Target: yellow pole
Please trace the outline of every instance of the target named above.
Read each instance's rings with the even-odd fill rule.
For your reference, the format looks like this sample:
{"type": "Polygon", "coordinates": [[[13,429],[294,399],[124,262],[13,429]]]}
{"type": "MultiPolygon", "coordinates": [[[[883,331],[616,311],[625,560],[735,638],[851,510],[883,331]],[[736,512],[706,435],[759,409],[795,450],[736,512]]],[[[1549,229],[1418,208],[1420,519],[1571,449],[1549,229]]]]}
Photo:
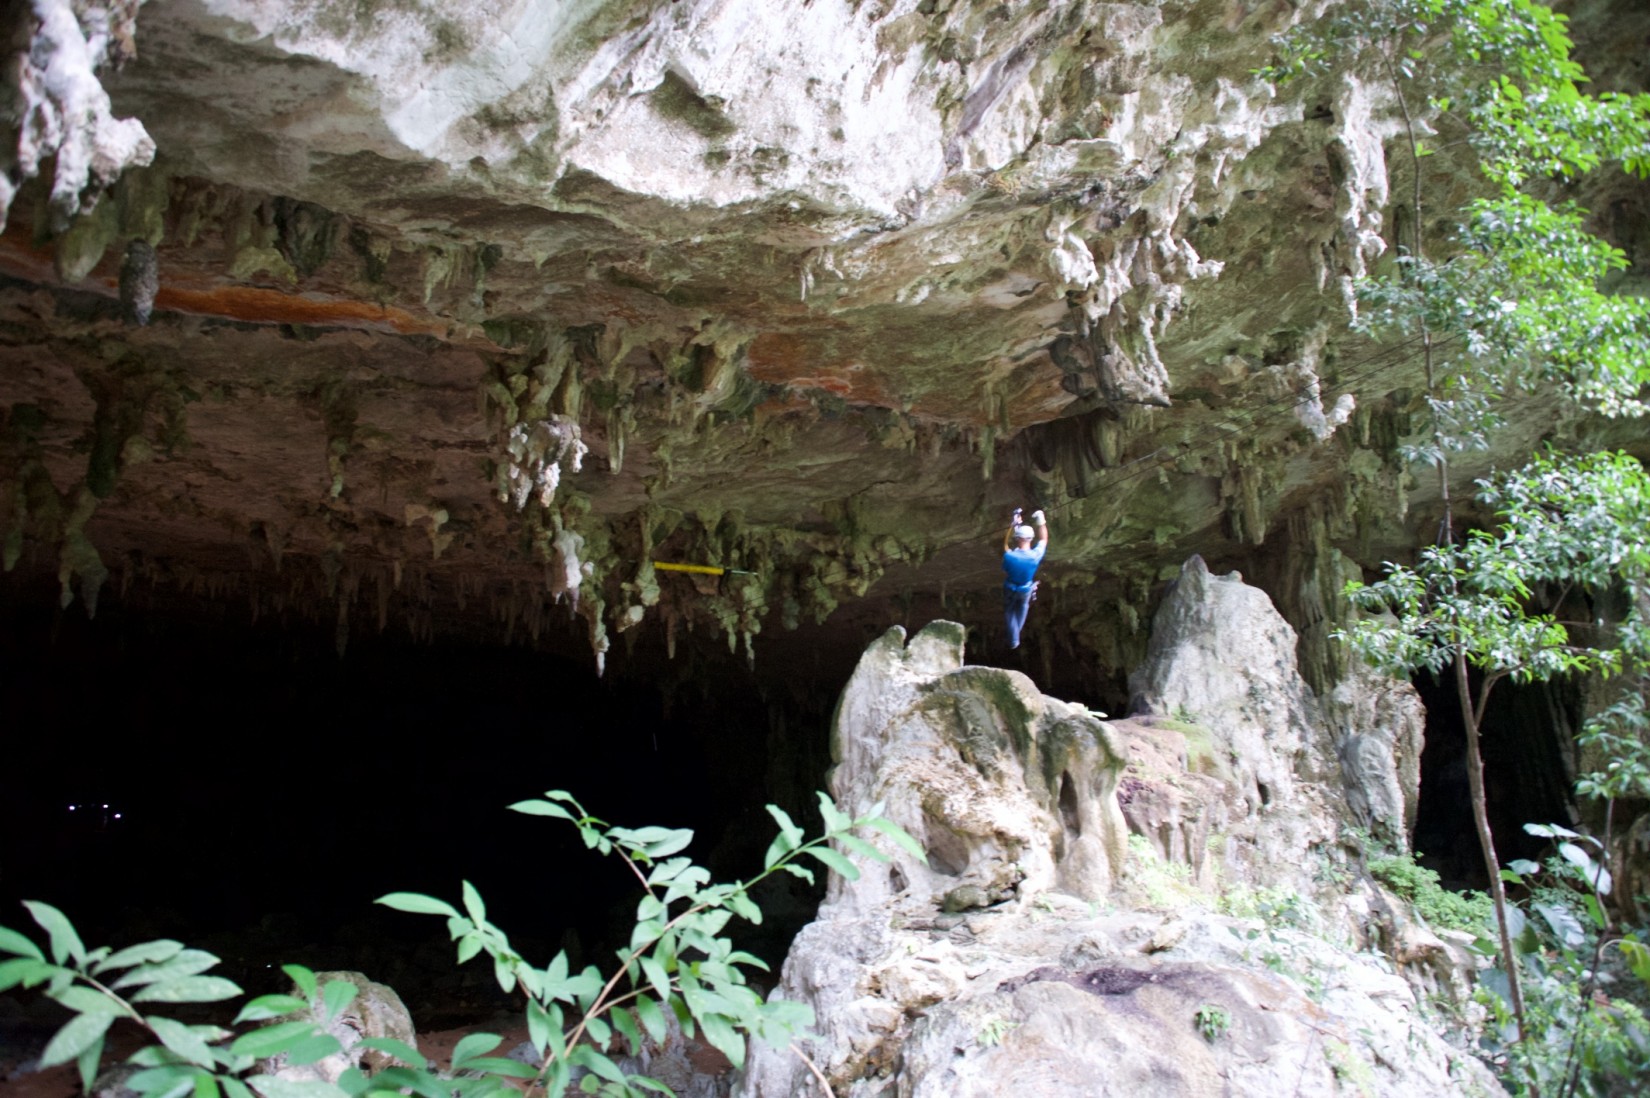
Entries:
{"type": "Polygon", "coordinates": [[[722,567],[654,561],[654,567],[658,570],[701,574],[719,576],[724,574],[726,570],[722,567]]]}

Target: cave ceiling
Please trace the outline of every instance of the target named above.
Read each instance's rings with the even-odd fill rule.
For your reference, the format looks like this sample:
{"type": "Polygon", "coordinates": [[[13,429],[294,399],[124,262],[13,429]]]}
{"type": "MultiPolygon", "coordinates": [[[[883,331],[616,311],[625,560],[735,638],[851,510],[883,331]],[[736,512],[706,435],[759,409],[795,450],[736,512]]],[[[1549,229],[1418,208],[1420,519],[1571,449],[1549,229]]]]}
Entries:
{"type": "MultiPolygon", "coordinates": [[[[1435,518],[1436,485],[1398,455],[1418,403],[1415,350],[1351,335],[1351,280],[1387,262],[1412,178],[1391,147],[1402,123],[1391,93],[1352,70],[1279,89],[1253,76],[1289,22],[1326,6],[1187,0],[1154,3],[772,0],[147,0],[8,6],[25,76],[9,85],[21,153],[6,158],[9,213],[0,242],[0,508],[9,599],[218,601],[357,629],[564,641],[600,663],[621,635],[722,640],[748,657],[791,629],[822,643],[922,611],[993,626],[1000,532],[1011,505],[1048,508],[1052,535],[1040,628],[1057,619],[1067,650],[1115,673],[1144,647],[1145,618],[1162,583],[1194,551],[1261,582],[1307,640],[1309,674],[1328,670],[1321,639],[1341,580],[1411,548],[1435,518]],[[720,578],[656,572],[654,559],[738,569],[720,578]]],[[[1489,454],[1462,463],[1462,483],[1546,440],[1621,441],[1531,393],[1489,454]]],[[[1577,31],[1610,29],[1594,56],[1617,79],[1643,83],[1648,17],[1583,9],[1577,31]]],[[[1600,229],[1645,267],[1649,199],[1642,184],[1618,182],[1600,198],[1600,229]]],[[[1440,156],[1421,181],[1439,211],[1471,194],[1468,166],[1440,156]]]]}

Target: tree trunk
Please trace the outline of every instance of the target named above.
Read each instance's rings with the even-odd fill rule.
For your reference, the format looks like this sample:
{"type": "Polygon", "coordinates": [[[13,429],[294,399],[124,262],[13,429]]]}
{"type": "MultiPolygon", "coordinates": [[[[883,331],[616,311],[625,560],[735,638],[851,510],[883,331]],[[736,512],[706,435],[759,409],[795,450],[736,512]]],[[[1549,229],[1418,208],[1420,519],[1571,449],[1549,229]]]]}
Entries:
{"type": "MultiPolygon", "coordinates": [[[[1484,705],[1474,706],[1471,697],[1465,653],[1458,647],[1455,656],[1456,687],[1466,733],[1470,797],[1474,821],[1482,850],[1497,922],[1502,962],[1508,978],[1509,996],[1521,1043],[1526,1043],[1528,1036],[1518,966],[1518,958],[1513,948],[1507,912],[1507,902],[1488,819],[1480,740],[1480,726],[1484,705]]],[[[1537,1094],[1533,1080],[1530,1080],[1531,1094],[1537,1094]]]]}

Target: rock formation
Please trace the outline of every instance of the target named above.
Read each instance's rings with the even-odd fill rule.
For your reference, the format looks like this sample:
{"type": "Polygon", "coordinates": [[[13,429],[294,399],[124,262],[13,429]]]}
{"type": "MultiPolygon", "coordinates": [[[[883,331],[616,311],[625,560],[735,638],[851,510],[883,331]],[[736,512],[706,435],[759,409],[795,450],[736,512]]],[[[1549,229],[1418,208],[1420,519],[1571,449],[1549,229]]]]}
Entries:
{"type": "MultiPolygon", "coordinates": [[[[1115,689],[1139,657],[1160,582],[1193,550],[1264,585],[1302,636],[1304,674],[1323,688],[1343,671],[1325,638],[1341,576],[1407,548],[1434,502],[1397,451],[1415,403],[1415,363],[1347,336],[1349,280],[1385,260],[1405,167],[1384,150],[1399,121],[1383,82],[1349,70],[1279,88],[1253,75],[1291,21],[1330,8],[1201,0],[1129,3],[1064,0],[1021,8],[956,0],[445,3],[215,0],[84,3],[12,4],[0,257],[0,534],[16,597],[96,603],[110,581],[131,604],[232,600],[248,612],[325,619],[343,647],[359,628],[538,640],[603,660],[616,637],[667,647],[694,628],[754,658],[756,636],[825,623],[839,640],[914,605],[991,629],[992,537],[1011,503],[1048,507],[1056,535],[1044,595],[1059,601],[1069,665],[1115,689]],[[653,571],[654,558],[742,569],[707,588],[653,571]]],[[[1534,396],[1501,452],[1600,428],[1544,415],[1534,396]]],[[[1605,230],[1629,244],[1645,223],[1643,187],[1613,191],[1605,230]]],[[[1603,54],[1605,79],[1640,79],[1629,58],[1603,54]]],[[[1610,25],[1612,40],[1631,40],[1636,11],[1610,25]]]]}
{"type": "MultiPolygon", "coordinates": [[[[1395,935],[1391,899],[1358,870],[1359,848],[1341,829],[1380,821],[1414,795],[1413,738],[1386,755],[1394,719],[1360,700],[1336,699],[1332,721],[1295,669],[1292,633],[1263,595],[1234,575],[1215,577],[1194,557],[1154,622],[1150,659],[1133,678],[1143,711],[1116,721],[1043,695],[1020,673],[963,664],[963,627],[937,621],[909,639],[897,626],[866,650],[835,714],[832,795],[855,815],[878,806],[924,845],[926,865],[890,847],[890,866],[858,858],[859,880],[834,879],[817,919],[794,942],[778,993],[815,1009],[818,1037],[798,1043],[837,1094],[922,1096],[1336,1093],[1341,1088],[1386,1095],[1500,1093],[1485,1067],[1446,1040],[1432,997],[1458,994],[1465,960],[1417,925],[1395,935]]],[[[810,1093],[812,1071],[790,1050],[757,1048],[738,1093],[754,1098],[810,1093]]],[[[1365,683],[1394,697],[1406,709],[1403,684],[1365,683]]]]}

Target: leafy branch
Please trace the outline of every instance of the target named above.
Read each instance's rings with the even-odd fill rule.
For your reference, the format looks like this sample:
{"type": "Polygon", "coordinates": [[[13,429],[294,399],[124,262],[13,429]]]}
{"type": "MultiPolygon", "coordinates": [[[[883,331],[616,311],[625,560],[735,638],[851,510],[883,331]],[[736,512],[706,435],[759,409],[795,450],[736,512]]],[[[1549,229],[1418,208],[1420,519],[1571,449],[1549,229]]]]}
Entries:
{"type": "Polygon", "coordinates": [[[153,1038],[126,1061],[138,1069],[123,1084],[145,1098],[442,1098],[513,1098],[521,1086],[554,1098],[576,1082],[581,1091],[625,1098],[671,1091],[656,1080],[624,1073],[614,1059],[621,1041],[632,1050],[668,1041],[672,1020],[689,1038],[698,1033],[740,1067],[748,1035],[782,1048],[813,1020],[806,1004],[761,998],[746,982],[744,968],[766,968],[761,959],[736,949],[724,930],[735,916],[759,924],[763,913],[749,893],[761,881],[780,871],[813,882],[806,859],[853,879],[859,871],[849,855],[885,862],[892,856],[855,832],[872,830],[918,861],[925,858],[920,844],[876,810],[861,819],[850,819],[823,793],[818,796],[826,833],[811,840],[778,806],[767,806],[780,830],[765,854],[763,871],[745,882],[712,883],[710,873],[680,854],[693,840],[688,829],[616,827],[590,815],[572,796],[560,790],[510,806],[521,813],[568,820],[590,850],[621,856],[643,889],[629,946],[618,952],[618,968],[606,980],[594,965],[574,974],[564,950],[538,969],[512,948],[506,934],[488,920],[484,899],[468,881],[461,883],[461,908],[421,893],[393,892],[378,901],[396,910],[444,916],[461,964],[486,953],[502,990],[523,990],[529,1039],[542,1062],[534,1066],[494,1054],[503,1039],[496,1034],[470,1033],[455,1046],[448,1071],[439,1072],[412,1046],[390,1037],[368,1037],[347,1047],[328,1031],[358,992],[347,980],[320,982],[311,970],[294,964],[283,967],[298,994],[263,995],[247,1002],[232,1024],[266,1023],[236,1035],[229,1027],[187,1024],[146,1010],[141,1004],[215,1003],[243,994],[232,981],[207,973],[220,959],[172,940],[149,941],[120,950],[86,948],[68,917],[49,904],[29,900],[25,906],[49,939],[44,950],[26,935],[0,925],[0,991],[38,988],[74,1014],[46,1045],[42,1068],[77,1062],[84,1089],[92,1090],[111,1025],[124,1018],[153,1038]],[[336,1082],[292,1079],[281,1071],[359,1050],[380,1051],[394,1062],[370,1076],[357,1066],[337,1067],[336,1082]]]}
{"type": "Polygon", "coordinates": [[[587,1070],[598,1093],[625,1097],[664,1087],[647,1078],[623,1075],[611,1057],[617,1039],[638,1050],[646,1038],[663,1044],[672,1016],[689,1038],[699,1033],[737,1067],[743,1066],[747,1033],[780,1047],[813,1019],[806,1005],[782,1000],[763,1001],[746,983],[743,967],[767,968],[759,958],[735,949],[723,932],[734,916],[759,924],[763,913],[748,894],[759,882],[780,871],[813,882],[813,871],[800,861],[805,856],[853,880],[859,869],[834,843],[861,857],[887,862],[890,856],[854,832],[863,828],[875,829],[912,857],[923,858],[921,847],[896,825],[874,813],[856,820],[841,812],[825,793],[818,796],[826,833],[812,840],[776,805],[766,807],[780,829],[765,854],[763,871],[745,882],[713,885],[708,871],[677,855],[692,841],[691,830],[617,827],[591,815],[568,792],[552,789],[540,799],[518,802],[512,810],[571,822],[588,849],[620,856],[643,889],[629,946],[618,953],[618,967],[605,981],[594,965],[573,976],[564,950],[540,971],[512,951],[503,932],[487,922],[480,898],[468,881],[463,884],[464,913],[436,897],[396,892],[377,901],[398,910],[446,916],[461,964],[484,951],[493,959],[500,986],[507,992],[518,986],[526,993],[530,1041],[542,1062],[529,1081],[554,1096],[565,1092],[577,1067],[587,1070]]]}

